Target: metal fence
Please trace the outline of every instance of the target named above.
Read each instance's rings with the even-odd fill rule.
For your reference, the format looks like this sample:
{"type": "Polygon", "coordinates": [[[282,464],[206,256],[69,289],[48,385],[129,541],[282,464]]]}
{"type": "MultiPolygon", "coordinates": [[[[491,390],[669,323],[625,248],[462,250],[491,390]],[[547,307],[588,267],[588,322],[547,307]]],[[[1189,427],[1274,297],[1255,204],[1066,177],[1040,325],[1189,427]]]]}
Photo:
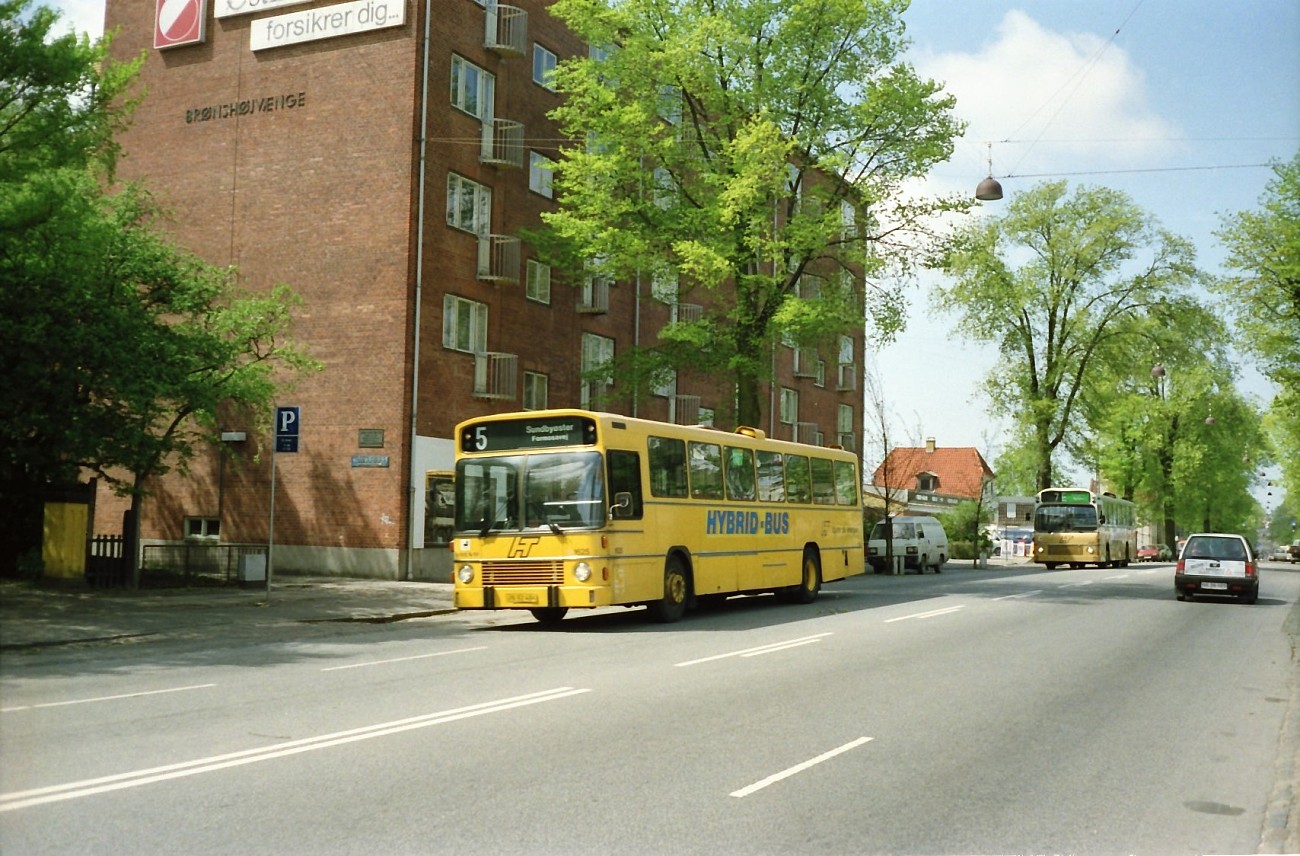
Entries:
{"type": "Polygon", "coordinates": [[[245,581],[245,576],[254,576],[258,580],[264,580],[267,545],[189,543],[144,545],[141,568],[141,586],[159,587],[201,585],[236,585],[245,581]],[[250,563],[249,557],[262,557],[260,564],[250,563]]]}

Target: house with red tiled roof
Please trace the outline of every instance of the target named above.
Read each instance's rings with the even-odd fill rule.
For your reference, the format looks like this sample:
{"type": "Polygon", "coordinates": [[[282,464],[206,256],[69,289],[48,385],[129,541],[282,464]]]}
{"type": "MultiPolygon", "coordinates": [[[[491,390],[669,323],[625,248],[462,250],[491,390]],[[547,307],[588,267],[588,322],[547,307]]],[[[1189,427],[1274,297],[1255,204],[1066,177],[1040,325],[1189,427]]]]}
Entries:
{"type": "Polygon", "coordinates": [[[928,438],[924,447],[895,447],[875,470],[868,492],[877,498],[877,502],[894,513],[933,514],[950,510],[962,501],[978,501],[982,495],[991,504],[994,473],[975,447],[939,447],[934,438],[928,438]]]}

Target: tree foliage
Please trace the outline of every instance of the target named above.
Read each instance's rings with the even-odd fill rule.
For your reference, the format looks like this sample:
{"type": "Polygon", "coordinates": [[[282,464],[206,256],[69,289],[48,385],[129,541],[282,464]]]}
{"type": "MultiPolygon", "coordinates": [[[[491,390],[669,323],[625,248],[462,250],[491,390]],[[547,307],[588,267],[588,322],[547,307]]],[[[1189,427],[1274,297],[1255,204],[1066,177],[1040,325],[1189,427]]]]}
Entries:
{"type": "Polygon", "coordinates": [[[779,342],[801,347],[821,345],[862,329],[864,305],[880,335],[887,336],[904,321],[898,280],[885,281],[885,270],[907,271],[926,214],[966,206],[955,200],[905,201],[899,187],[948,157],[961,126],[952,114],[953,99],[898,59],[904,47],[901,0],[676,0],[557,0],[549,10],[599,52],[560,63],[553,81],[566,100],[552,114],[575,145],[563,147],[555,164],[558,210],[544,215],[548,234],[529,237],[570,276],[601,275],[653,283],[655,294],[671,302],[693,302],[707,307],[700,320],[680,319],[659,333],[658,343],[624,351],[615,359],[618,375],[643,392],[683,371],[731,378],[737,387],[739,421],[758,425],[762,408],[757,384],[770,375],[772,348],[779,342]]]}
{"type": "Polygon", "coordinates": [[[164,237],[164,216],[141,186],[124,185],[114,194],[107,191],[116,152],[111,135],[128,120],[134,65],[115,65],[106,59],[106,41],[91,46],[83,37],[48,38],[54,13],[20,2],[0,2],[0,57],[6,72],[0,93],[0,399],[0,493],[18,514],[6,522],[2,554],[11,558],[39,537],[40,494],[48,487],[73,484],[86,472],[97,473],[138,503],[151,477],[185,465],[202,443],[212,439],[218,412],[232,407],[266,417],[278,386],[316,365],[288,336],[291,312],[298,299],[286,285],[256,293],[239,289],[235,271],[210,266],[164,237]]]}
{"type": "Polygon", "coordinates": [[[1012,199],[1004,215],[981,220],[961,230],[935,264],[954,280],[937,292],[937,301],[959,312],[958,331],[966,337],[997,344],[1002,360],[989,376],[986,387],[995,409],[1010,418],[1032,446],[1036,489],[1050,487],[1054,478],[1054,456],[1071,437],[1084,433],[1080,412],[1104,386],[1106,361],[1120,361],[1129,344],[1125,335],[1132,320],[1148,313],[1159,315],[1169,300],[1198,280],[1193,249],[1186,240],[1162,230],[1124,194],[1109,188],[1079,188],[1070,196],[1063,181],[1044,183],[1012,199]]]}
{"type": "Polygon", "coordinates": [[[1222,229],[1217,234],[1229,252],[1226,261],[1230,274],[1213,284],[1226,300],[1240,344],[1257,359],[1263,373],[1277,385],[1279,391],[1271,404],[1269,426],[1277,460],[1281,465],[1288,497],[1300,497],[1300,153],[1289,162],[1274,165],[1275,176],[1266,189],[1258,210],[1239,213],[1225,219],[1222,229]]]}

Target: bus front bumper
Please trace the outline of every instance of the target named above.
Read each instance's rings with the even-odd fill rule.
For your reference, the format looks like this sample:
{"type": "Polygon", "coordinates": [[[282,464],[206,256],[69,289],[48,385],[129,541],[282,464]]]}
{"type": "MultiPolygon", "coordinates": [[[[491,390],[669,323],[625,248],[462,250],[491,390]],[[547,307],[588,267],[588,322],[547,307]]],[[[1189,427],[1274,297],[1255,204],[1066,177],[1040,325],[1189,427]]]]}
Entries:
{"type": "Polygon", "coordinates": [[[561,608],[590,608],[613,605],[612,590],[608,588],[583,586],[556,586],[489,586],[478,588],[456,588],[453,593],[453,605],[460,609],[514,609],[561,608]]]}

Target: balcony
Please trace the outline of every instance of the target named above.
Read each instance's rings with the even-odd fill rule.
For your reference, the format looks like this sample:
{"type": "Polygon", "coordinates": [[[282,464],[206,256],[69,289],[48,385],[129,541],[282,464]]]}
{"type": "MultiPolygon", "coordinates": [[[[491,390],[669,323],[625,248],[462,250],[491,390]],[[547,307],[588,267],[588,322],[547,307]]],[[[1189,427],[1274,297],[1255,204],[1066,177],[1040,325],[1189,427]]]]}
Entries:
{"type": "Polygon", "coordinates": [[[804,348],[795,350],[794,359],[794,376],[802,378],[816,378],[819,359],[816,350],[812,348],[804,348]]]}
{"type": "Polygon", "coordinates": [[[503,235],[487,235],[479,237],[477,277],[481,281],[517,284],[520,280],[521,254],[521,240],[515,237],[503,235]]]}
{"type": "Polygon", "coordinates": [[[485,39],[484,46],[504,58],[525,56],[527,41],[527,12],[520,8],[499,4],[493,0],[488,0],[486,10],[485,39]]]}
{"type": "Polygon", "coordinates": [[[793,426],[793,434],[792,439],[796,442],[814,445],[821,445],[821,438],[817,423],[807,422],[796,422],[793,426]]]}
{"type": "Polygon", "coordinates": [[[837,374],[837,390],[842,392],[856,390],[856,382],[858,375],[858,370],[856,364],[839,364],[837,374]]]}
{"type": "Polygon", "coordinates": [[[517,168],[522,167],[524,155],[524,127],[522,123],[506,119],[497,118],[483,124],[480,162],[487,165],[517,168]]]}
{"type": "Polygon", "coordinates": [[[609,311],[609,280],[602,277],[594,277],[587,279],[577,293],[576,311],[581,314],[603,314],[609,311]]]}
{"type": "Polygon", "coordinates": [[[692,395],[675,395],[670,398],[670,421],[675,424],[684,425],[699,425],[699,414],[701,402],[700,396],[692,395]]]}
{"type": "Polygon", "coordinates": [[[518,356],[514,354],[492,352],[476,353],[473,397],[498,400],[512,400],[516,398],[518,356]]]}
{"type": "Polygon", "coordinates": [[[701,305],[692,303],[675,303],[672,308],[672,322],[688,323],[699,322],[703,317],[703,308],[701,305]]]}
{"type": "Polygon", "coordinates": [[[852,432],[841,432],[837,434],[837,445],[844,449],[852,451],[856,451],[857,447],[856,442],[856,434],[852,432]]]}

